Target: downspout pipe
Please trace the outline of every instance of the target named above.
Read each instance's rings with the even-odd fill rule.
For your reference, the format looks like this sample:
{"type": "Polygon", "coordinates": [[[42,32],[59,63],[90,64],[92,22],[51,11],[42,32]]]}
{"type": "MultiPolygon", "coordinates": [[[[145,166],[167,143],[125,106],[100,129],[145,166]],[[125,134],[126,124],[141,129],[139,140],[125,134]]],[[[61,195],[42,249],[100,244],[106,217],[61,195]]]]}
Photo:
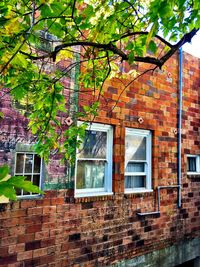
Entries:
{"type": "Polygon", "coordinates": [[[182,48],[180,48],[179,51],[179,84],[178,88],[179,92],[178,109],[178,172],[177,174],[179,190],[178,191],[178,208],[181,208],[181,186],[182,168],[182,161],[181,163],[182,157],[181,149],[182,147],[182,108],[183,102],[182,104],[183,92],[183,82],[182,84],[183,76],[183,55],[182,48]]]}
{"type": "Polygon", "coordinates": [[[154,215],[159,215],[160,213],[160,201],[161,203],[160,191],[163,189],[173,188],[177,188],[178,192],[178,197],[177,204],[178,208],[181,208],[181,184],[182,170],[182,166],[181,162],[182,158],[181,148],[182,142],[182,110],[183,102],[182,104],[183,94],[183,86],[182,82],[183,78],[183,55],[182,48],[180,48],[179,51],[179,61],[178,88],[179,93],[178,94],[178,126],[177,124],[178,132],[178,142],[177,146],[178,150],[177,169],[177,185],[162,186],[158,186],[157,188],[158,192],[157,197],[158,195],[158,208],[156,211],[152,212],[137,213],[137,215],[141,216],[154,215]]]}

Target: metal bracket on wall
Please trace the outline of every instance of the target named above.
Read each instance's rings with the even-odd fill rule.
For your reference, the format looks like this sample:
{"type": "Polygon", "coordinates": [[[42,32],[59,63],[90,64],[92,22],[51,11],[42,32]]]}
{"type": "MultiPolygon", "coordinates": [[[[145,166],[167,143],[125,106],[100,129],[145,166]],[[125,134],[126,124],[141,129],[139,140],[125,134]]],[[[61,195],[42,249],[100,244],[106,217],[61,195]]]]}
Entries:
{"type": "Polygon", "coordinates": [[[157,197],[158,195],[157,204],[158,202],[158,207],[157,211],[150,212],[138,213],[136,214],[139,216],[155,215],[159,215],[160,213],[160,206],[161,200],[160,193],[161,189],[165,189],[176,188],[180,190],[181,188],[181,186],[179,185],[170,185],[172,186],[168,185],[170,186],[158,186],[157,189],[158,192],[157,197]]]}

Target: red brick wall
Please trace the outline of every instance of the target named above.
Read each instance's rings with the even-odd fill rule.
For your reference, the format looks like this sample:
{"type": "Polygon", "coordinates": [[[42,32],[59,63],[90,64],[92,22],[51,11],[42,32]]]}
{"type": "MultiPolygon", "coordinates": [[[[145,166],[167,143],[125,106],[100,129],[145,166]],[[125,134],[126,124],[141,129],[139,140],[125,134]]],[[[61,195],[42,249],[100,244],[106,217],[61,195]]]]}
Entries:
{"type": "Polygon", "coordinates": [[[112,197],[106,197],[90,198],[78,201],[73,198],[68,196],[70,192],[54,191],[50,191],[46,194],[44,199],[38,200],[25,200],[1,206],[0,229],[0,266],[7,266],[12,263],[17,263],[11,266],[41,266],[77,266],[96,266],[105,266],[109,264],[168,246],[186,238],[198,237],[200,228],[199,223],[199,212],[200,208],[199,195],[199,182],[191,181],[183,185],[183,209],[177,210],[176,204],[176,194],[171,190],[166,190],[162,195],[162,207],[160,217],[156,216],[147,216],[140,218],[136,215],[136,212],[148,207],[149,211],[153,209],[153,194],[137,194],[132,196],[116,195],[112,197]]]}
{"type": "MultiPolygon", "coordinates": [[[[115,263],[120,260],[127,259],[171,245],[184,239],[200,237],[200,176],[188,176],[186,172],[186,154],[200,154],[199,115],[200,61],[186,54],[183,59],[184,66],[183,79],[183,110],[182,179],[182,209],[177,209],[177,189],[164,189],[161,193],[161,214],[141,217],[137,216],[137,212],[146,212],[156,210],[156,192],[135,194],[124,194],[124,143],[125,127],[139,128],[153,130],[153,164],[152,169],[153,189],[160,185],[172,185],[177,184],[177,133],[178,83],[178,66],[177,55],[170,59],[162,71],[158,71],[144,75],[133,83],[123,92],[114,110],[109,112],[125,86],[116,78],[106,84],[107,88],[101,102],[101,109],[96,121],[102,123],[112,124],[114,128],[113,185],[114,196],[91,197],[74,199],[73,190],[48,191],[44,198],[32,200],[21,200],[14,203],[0,205],[0,266],[104,266],[115,263]],[[144,120],[141,124],[137,121],[140,117],[144,120]]],[[[80,104],[86,104],[94,98],[88,94],[80,94],[80,104]]],[[[7,152],[7,161],[10,156],[7,152]]],[[[126,84],[130,81],[122,81],[126,84]]]]}

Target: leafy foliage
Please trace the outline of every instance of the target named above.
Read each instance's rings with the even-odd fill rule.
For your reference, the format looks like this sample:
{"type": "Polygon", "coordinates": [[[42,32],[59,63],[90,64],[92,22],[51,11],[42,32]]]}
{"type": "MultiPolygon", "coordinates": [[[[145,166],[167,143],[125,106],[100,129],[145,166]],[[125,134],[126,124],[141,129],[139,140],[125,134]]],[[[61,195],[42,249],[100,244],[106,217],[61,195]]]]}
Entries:
{"type": "Polygon", "coordinates": [[[10,199],[11,200],[16,200],[16,190],[17,188],[22,189],[28,192],[43,194],[44,192],[37,187],[38,186],[33,185],[30,181],[25,181],[26,177],[22,176],[14,176],[10,177],[9,174],[9,168],[7,165],[3,165],[5,166],[0,167],[0,196],[4,196],[10,199]]]}
{"type": "MultiPolygon", "coordinates": [[[[106,80],[120,74],[120,67],[124,60],[131,64],[138,62],[150,63],[155,67],[161,67],[172,54],[186,42],[191,40],[200,26],[200,0],[151,0],[147,1],[131,0],[104,0],[100,1],[92,0],[30,0],[26,1],[8,0],[1,0],[0,5],[0,87],[10,88],[10,92],[13,98],[22,103],[28,96],[32,109],[29,115],[29,126],[33,134],[37,135],[36,151],[47,160],[51,150],[65,154],[66,158],[73,161],[75,151],[74,144],[79,145],[75,140],[78,135],[82,136],[83,126],[76,126],[76,119],[82,117],[93,120],[97,113],[98,104],[91,105],[91,107],[84,107],[81,111],[77,109],[77,103],[78,83],[82,90],[86,90],[93,95],[94,103],[98,103],[103,93],[103,87],[106,80]],[[74,123],[69,129],[63,126],[62,117],[72,117],[74,123]],[[68,87],[63,79],[69,79],[74,75],[75,81],[74,87],[68,87]],[[73,74],[74,70],[82,69],[79,77],[73,74]],[[70,92],[68,96],[64,94],[65,89],[70,92]]],[[[136,73],[132,72],[131,77],[135,78],[136,73]]]]}

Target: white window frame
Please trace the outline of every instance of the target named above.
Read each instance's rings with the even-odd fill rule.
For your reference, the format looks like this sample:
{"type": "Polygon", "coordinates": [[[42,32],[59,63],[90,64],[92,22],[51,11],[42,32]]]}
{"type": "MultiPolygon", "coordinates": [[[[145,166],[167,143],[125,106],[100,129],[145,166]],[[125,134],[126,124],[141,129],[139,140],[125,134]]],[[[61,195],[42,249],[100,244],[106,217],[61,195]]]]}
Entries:
{"type": "MultiPolygon", "coordinates": [[[[30,151],[24,151],[26,152],[20,151],[15,153],[15,160],[14,171],[14,175],[19,176],[24,176],[31,175],[31,182],[33,182],[33,175],[40,175],[39,188],[42,189],[42,182],[43,164],[43,160],[41,157],[40,166],[40,173],[34,173],[34,159],[36,154],[37,156],[37,153],[30,151]],[[33,161],[32,168],[32,172],[28,173],[29,172],[25,172],[25,156],[26,154],[30,154],[33,155],[33,161]],[[17,162],[17,156],[18,154],[22,154],[24,155],[23,168],[23,172],[16,172],[17,162]]],[[[37,197],[41,194],[32,194],[30,191],[30,194],[24,195],[17,195],[17,198],[27,198],[31,197],[32,198],[37,197]]],[[[23,190],[22,188],[22,192],[23,194],[23,190]]]]}
{"type": "MultiPolygon", "coordinates": [[[[113,194],[112,189],[112,166],[113,136],[113,127],[110,125],[96,123],[92,123],[85,129],[87,130],[91,130],[105,132],[107,133],[106,155],[106,157],[105,161],[107,162],[105,170],[104,187],[100,188],[88,189],[77,189],[76,185],[77,179],[77,168],[78,160],[84,160],[86,159],[91,161],[92,160],[98,160],[98,159],[99,158],[78,158],[78,150],[77,148],[77,153],[75,165],[75,197],[95,196],[104,195],[111,195],[113,194]]],[[[76,124],[80,125],[84,122],[79,122],[76,124]]],[[[102,160],[103,159],[99,159],[99,160],[102,160]]]]}
{"type": "MultiPolygon", "coordinates": [[[[154,191],[152,189],[152,134],[150,130],[146,130],[131,128],[126,128],[125,131],[125,141],[127,135],[136,136],[146,137],[146,160],[135,160],[131,162],[136,162],[140,163],[141,162],[145,162],[145,171],[143,172],[125,172],[125,168],[124,171],[124,190],[126,194],[131,193],[146,192],[150,192],[154,191]],[[125,188],[125,177],[128,176],[146,176],[146,187],[132,188],[125,188]]],[[[126,153],[126,148],[125,150],[125,155],[126,153]]],[[[127,165],[129,161],[128,160],[127,165]]]]}
{"type": "Polygon", "coordinates": [[[187,155],[187,174],[192,175],[199,175],[200,173],[200,155],[187,155]],[[197,159],[196,160],[196,171],[195,172],[191,171],[188,171],[188,158],[190,157],[197,159]]]}

